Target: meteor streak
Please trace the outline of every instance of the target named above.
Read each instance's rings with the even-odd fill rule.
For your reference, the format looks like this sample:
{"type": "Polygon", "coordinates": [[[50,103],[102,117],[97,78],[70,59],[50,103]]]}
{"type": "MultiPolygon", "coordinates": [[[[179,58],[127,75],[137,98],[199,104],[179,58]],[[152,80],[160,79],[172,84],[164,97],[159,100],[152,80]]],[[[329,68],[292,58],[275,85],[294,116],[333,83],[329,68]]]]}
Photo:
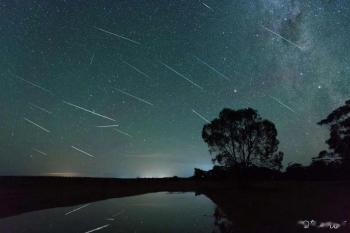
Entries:
{"type": "Polygon", "coordinates": [[[96,158],[96,157],[92,155],[87,152],[83,151],[83,150],[78,148],[74,146],[72,146],[70,147],[90,157],[96,158]]]}
{"type": "Polygon", "coordinates": [[[92,111],[82,107],[76,105],[66,101],[64,101],[62,102],[68,105],[84,111],[100,117],[103,118],[113,121],[117,121],[116,120],[111,118],[95,112],[96,111],[92,111]]]}
{"type": "Polygon", "coordinates": [[[216,69],[204,61],[198,57],[196,56],[194,56],[198,61],[205,65],[210,69],[216,73],[223,78],[227,80],[229,80],[231,79],[227,77],[227,76],[220,72],[216,69]]]}
{"type": "Polygon", "coordinates": [[[271,96],[268,96],[285,108],[292,112],[296,114],[295,110],[290,107],[289,106],[285,104],[281,101],[275,97],[271,96]]]}
{"type": "Polygon", "coordinates": [[[53,93],[49,90],[37,84],[27,80],[15,74],[10,71],[9,71],[14,77],[28,84],[37,88],[50,94],[53,95],[53,93]]]}
{"type": "Polygon", "coordinates": [[[175,73],[176,74],[190,83],[196,87],[202,90],[203,90],[203,87],[202,87],[186,77],[171,67],[166,64],[162,62],[159,62],[163,65],[168,69],[175,73]]]}
{"type": "Polygon", "coordinates": [[[277,33],[266,27],[262,25],[262,28],[275,35],[285,41],[301,50],[302,50],[304,49],[297,44],[288,39],[277,33]]]}
{"type": "Polygon", "coordinates": [[[44,131],[48,133],[50,133],[50,131],[36,123],[32,121],[27,118],[24,118],[24,120],[33,125],[44,131]]]}
{"type": "Polygon", "coordinates": [[[49,111],[44,108],[39,106],[32,103],[29,103],[29,105],[44,112],[48,114],[52,114],[53,113],[49,111]]]}
{"type": "Polygon", "coordinates": [[[203,2],[201,2],[202,5],[209,9],[213,11],[213,10],[210,6],[203,2]]]}
{"type": "Polygon", "coordinates": [[[149,76],[145,73],[136,67],[125,61],[122,62],[127,65],[140,74],[148,78],[150,78],[150,76],[149,76]]]}
{"type": "Polygon", "coordinates": [[[106,30],[98,27],[94,27],[95,29],[106,33],[117,37],[125,40],[138,45],[141,45],[141,43],[131,39],[124,36],[120,35],[117,34],[106,30]]]}
{"type": "Polygon", "coordinates": [[[40,154],[47,156],[47,153],[46,153],[35,148],[32,148],[32,150],[39,153],[40,154]]]}
{"type": "Polygon", "coordinates": [[[112,88],[123,94],[130,97],[135,99],[139,101],[149,105],[152,106],[153,106],[153,103],[150,102],[146,100],[131,94],[127,92],[117,88],[112,88]]]}
{"type": "Polygon", "coordinates": [[[98,128],[108,128],[117,127],[120,125],[115,124],[117,125],[107,125],[95,126],[98,128]]]}
{"type": "Polygon", "coordinates": [[[120,133],[121,134],[122,134],[131,138],[133,137],[129,134],[119,129],[112,129],[120,133]]]}
{"type": "Polygon", "coordinates": [[[202,119],[203,120],[208,123],[209,123],[211,122],[202,115],[193,109],[192,108],[192,112],[202,119]]]}

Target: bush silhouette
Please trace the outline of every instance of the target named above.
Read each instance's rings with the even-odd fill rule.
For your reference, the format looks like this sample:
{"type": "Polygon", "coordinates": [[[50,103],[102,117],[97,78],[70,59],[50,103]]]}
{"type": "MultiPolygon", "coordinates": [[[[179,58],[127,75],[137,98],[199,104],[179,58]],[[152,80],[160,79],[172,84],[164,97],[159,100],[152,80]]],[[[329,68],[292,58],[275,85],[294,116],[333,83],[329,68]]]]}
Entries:
{"type": "Polygon", "coordinates": [[[324,151],[320,152],[319,156],[313,159],[316,160],[324,160],[327,164],[329,163],[333,164],[337,162],[341,163],[343,167],[350,167],[350,100],[347,100],[344,105],[336,109],[331,113],[324,119],[317,123],[320,125],[327,125],[330,130],[330,138],[326,142],[329,147],[329,151],[324,151]]]}
{"type": "Polygon", "coordinates": [[[225,108],[220,112],[219,117],[204,126],[202,132],[202,137],[208,145],[210,153],[213,157],[212,160],[214,164],[218,164],[223,166],[229,170],[236,168],[239,170],[244,171],[256,167],[264,167],[266,168],[280,170],[282,166],[283,153],[278,151],[278,146],[279,142],[277,138],[277,131],[274,124],[270,121],[261,118],[258,114],[256,110],[249,108],[238,110],[229,109],[225,108]]]}

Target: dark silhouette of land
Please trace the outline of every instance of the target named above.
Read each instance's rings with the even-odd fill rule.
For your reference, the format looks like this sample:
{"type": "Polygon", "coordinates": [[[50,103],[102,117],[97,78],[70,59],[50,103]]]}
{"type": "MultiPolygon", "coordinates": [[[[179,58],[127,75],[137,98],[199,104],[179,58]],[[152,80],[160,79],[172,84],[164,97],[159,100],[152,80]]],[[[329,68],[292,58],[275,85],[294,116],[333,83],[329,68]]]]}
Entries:
{"type": "Polygon", "coordinates": [[[57,207],[77,205],[108,199],[157,192],[192,192],[205,195],[215,203],[217,207],[214,213],[215,223],[221,233],[228,232],[257,232],[261,233],[288,232],[328,232],[333,229],[339,232],[349,232],[350,228],[350,123],[350,100],[344,105],[335,110],[325,119],[319,122],[320,125],[328,125],[330,129],[330,137],[326,142],[329,146],[329,151],[321,151],[319,155],[312,159],[310,166],[305,166],[295,163],[289,165],[285,172],[281,172],[283,155],[278,149],[277,131],[273,123],[260,117],[256,110],[248,108],[239,110],[225,109],[220,113],[219,117],[203,126],[202,136],[208,146],[213,158],[214,168],[209,171],[195,169],[193,177],[187,178],[120,179],[108,178],[86,178],[42,177],[0,177],[0,218],[3,218],[31,211],[57,207]]]}
{"type": "MultiPolygon", "coordinates": [[[[229,181],[201,180],[190,178],[117,179],[109,178],[78,178],[56,177],[0,177],[0,218],[8,217],[31,211],[57,207],[80,205],[105,199],[123,197],[162,191],[175,192],[192,192],[205,195],[215,203],[218,209],[215,216],[220,224],[219,218],[226,218],[232,222],[234,226],[223,228],[231,230],[235,229],[239,232],[297,232],[305,230],[302,225],[296,223],[300,220],[315,220],[319,222],[325,222],[330,221],[339,223],[350,222],[348,212],[350,208],[350,182],[344,181],[334,182],[317,182],[281,181],[251,182],[249,187],[242,187],[229,181]]],[[[344,225],[336,231],[349,230],[348,226],[344,225]]],[[[308,230],[321,230],[316,228],[308,230]]]]}

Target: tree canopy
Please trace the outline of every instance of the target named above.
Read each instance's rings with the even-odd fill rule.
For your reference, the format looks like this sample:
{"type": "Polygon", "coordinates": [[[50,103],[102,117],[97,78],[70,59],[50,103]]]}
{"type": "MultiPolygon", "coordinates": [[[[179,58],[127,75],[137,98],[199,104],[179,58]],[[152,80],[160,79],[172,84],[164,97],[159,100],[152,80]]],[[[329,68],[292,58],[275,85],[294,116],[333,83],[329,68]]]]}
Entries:
{"type": "Polygon", "coordinates": [[[328,144],[330,151],[327,152],[323,151],[320,154],[319,159],[335,160],[340,159],[343,164],[350,165],[350,100],[345,102],[345,105],[339,107],[332,112],[324,119],[317,123],[320,125],[325,125],[329,126],[330,132],[330,138],[325,142],[328,144]]]}
{"type": "Polygon", "coordinates": [[[270,121],[260,117],[256,110],[249,108],[239,110],[235,110],[226,108],[220,112],[219,117],[204,126],[202,132],[202,137],[207,144],[208,144],[209,150],[213,157],[212,161],[228,168],[238,167],[241,168],[248,168],[254,166],[265,167],[273,169],[281,169],[282,165],[283,153],[278,150],[279,141],[277,138],[277,131],[274,124],[270,121]]]}

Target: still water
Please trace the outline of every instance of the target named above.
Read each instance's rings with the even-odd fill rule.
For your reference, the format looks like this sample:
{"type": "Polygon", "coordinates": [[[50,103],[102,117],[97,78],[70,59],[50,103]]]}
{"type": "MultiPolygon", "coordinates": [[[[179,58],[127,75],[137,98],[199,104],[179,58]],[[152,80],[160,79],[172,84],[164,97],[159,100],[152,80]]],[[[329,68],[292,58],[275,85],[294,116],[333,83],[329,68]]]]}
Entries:
{"type": "Polygon", "coordinates": [[[176,233],[197,232],[207,233],[216,232],[214,214],[216,207],[208,198],[203,195],[195,196],[195,193],[176,193],[161,192],[148,194],[105,200],[82,205],[49,209],[31,212],[11,217],[0,219],[0,233],[77,233],[96,232],[101,233],[132,232],[143,233],[172,232],[176,233]]]}

